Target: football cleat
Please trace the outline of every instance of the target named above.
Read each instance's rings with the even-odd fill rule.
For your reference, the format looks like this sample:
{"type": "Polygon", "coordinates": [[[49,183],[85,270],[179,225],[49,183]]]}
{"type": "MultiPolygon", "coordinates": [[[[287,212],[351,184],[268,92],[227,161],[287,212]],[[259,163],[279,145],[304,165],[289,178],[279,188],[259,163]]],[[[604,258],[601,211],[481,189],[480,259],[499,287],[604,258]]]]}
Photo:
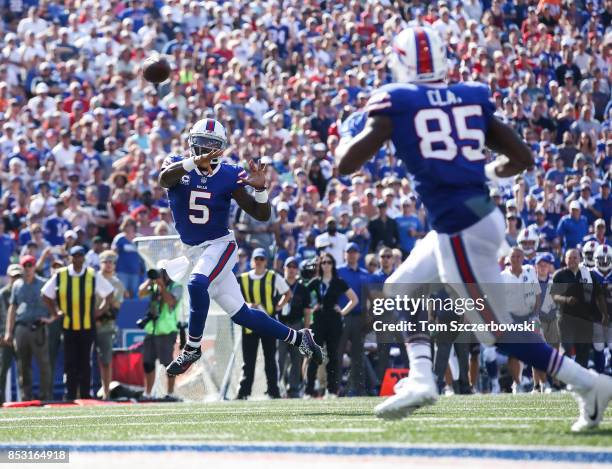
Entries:
{"type": "Polygon", "coordinates": [[[298,349],[300,353],[304,356],[313,360],[315,364],[319,365],[323,363],[324,358],[324,354],[322,349],[314,340],[311,330],[306,328],[299,330],[302,334],[302,339],[299,345],[298,349]]]}
{"type": "Polygon", "coordinates": [[[374,412],[377,417],[387,419],[399,419],[407,416],[418,408],[433,404],[437,401],[438,397],[437,387],[434,379],[433,372],[425,376],[410,376],[395,383],[397,388],[395,395],[388,398],[383,402],[375,407],[374,412]]]}
{"type": "MultiPolygon", "coordinates": [[[[608,404],[612,398],[612,377],[607,376],[602,374],[598,374],[594,386],[589,390],[583,391],[573,390],[574,397],[579,405],[580,415],[577,421],[572,425],[571,430],[574,432],[580,432],[597,427],[602,420],[608,404]]],[[[595,374],[594,370],[590,372],[595,374]]]]}
{"type": "Polygon", "coordinates": [[[182,374],[188,370],[191,365],[201,358],[202,354],[200,347],[196,349],[192,349],[187,345],[182,351],[180,355],[175,359],[166,367],[166,371],[168,375],[172,377],[182,374]]]}

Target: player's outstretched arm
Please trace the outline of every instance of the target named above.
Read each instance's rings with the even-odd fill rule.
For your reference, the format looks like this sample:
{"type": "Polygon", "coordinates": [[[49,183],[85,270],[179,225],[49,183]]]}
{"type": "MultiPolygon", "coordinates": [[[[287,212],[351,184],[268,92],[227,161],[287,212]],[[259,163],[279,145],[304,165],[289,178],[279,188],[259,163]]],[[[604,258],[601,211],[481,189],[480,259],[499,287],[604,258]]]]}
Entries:
{"type": "Polygon", "coordinates": [[[271,206],[268,200],[267,187],[265,173],[266,169],[266,165],[262,165],[261,162],[257,165],[251,160],[249,163],[250,174],[246,177],[239,179],[245,185],[249,185],[255,189],[255,196],[250,195],[243,187],[238,187],[232,192],[232,196],[236,201],[240,208],[258,221],[266,221],[270,219],[271,213],[271,206]]]}
{"type": "Polygon", "coordinates": [[[503,154],[506,158],[499,158],[487,165],[487,172],[490,178],[499,177],[508,177],[519,173],[527,169],[535,164],[531,151],[515,131],[509,126],[503,123],[496,118],[492,118],[486,136],[486,146],[496,152],[503,154]]]}
{"type": "Polygon", "coordinates": [[[224,151],[223,149],[216,149],[206,154],[190,157],[177,162],[172,163],[162,168],[160,172],[159,179],[160,186],[167,189],[171,188],[179,182],[184,175],[197,168],[206,173],[211,172],[210,161],[215,158],[220,157],[224,151]]]}
{"type": "Polygon", "coordinates": [[[379,115],[368,118],[366,122],[364,129],[356,136],[346,142],[341,142],[336,151],[335,155],[338,171],[343,175],[348,175],[360,169],[368,160],[372,158],[384,143],[391,138],[393,130],[393,124],[389,117],[382,115],[379,115]]]}

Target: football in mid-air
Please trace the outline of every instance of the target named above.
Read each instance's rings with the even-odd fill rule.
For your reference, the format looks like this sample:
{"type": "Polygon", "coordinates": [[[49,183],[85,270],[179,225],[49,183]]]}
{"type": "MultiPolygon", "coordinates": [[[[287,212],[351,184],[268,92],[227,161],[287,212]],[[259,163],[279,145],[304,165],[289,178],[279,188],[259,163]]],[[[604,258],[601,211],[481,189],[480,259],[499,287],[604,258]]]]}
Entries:
{"type": "Polygon", "coordinates": [[[142,67],[143,77],[148,81],[152,83],[161,83],[169,78],[171,69],[167,60],[163,57],[157,55],[153,55],[145,60],[142,67]]]}

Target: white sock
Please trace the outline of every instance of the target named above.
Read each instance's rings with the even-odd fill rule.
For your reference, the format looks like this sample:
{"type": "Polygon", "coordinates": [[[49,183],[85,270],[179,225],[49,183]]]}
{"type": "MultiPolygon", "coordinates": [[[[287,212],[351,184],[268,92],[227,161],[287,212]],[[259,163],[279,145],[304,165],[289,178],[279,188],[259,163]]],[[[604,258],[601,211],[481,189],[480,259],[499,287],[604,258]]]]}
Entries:
{"type": "Polygon", "coordinates": [[[407,343],[407,349],[410,365],[410,376],[424,376],[428,377],[431,376],[432,370],[431,349],[431,345],[421,342],[407,343]]]}
{"type": "Polygon", "coordinates": [[[564,356],[559,370],[555,376],[557,378],[561,381],[572,386],[574,389],[583,390],[589,390],[594,386],[597,375],[588,371],[569,357],[564,356]]]}
{"type": "Polygon", "coordinates": [[[186,344],[193,348],[199,348],[201,343],[201,340],[196,341],[192,340],[187,340],[186,344]]]}

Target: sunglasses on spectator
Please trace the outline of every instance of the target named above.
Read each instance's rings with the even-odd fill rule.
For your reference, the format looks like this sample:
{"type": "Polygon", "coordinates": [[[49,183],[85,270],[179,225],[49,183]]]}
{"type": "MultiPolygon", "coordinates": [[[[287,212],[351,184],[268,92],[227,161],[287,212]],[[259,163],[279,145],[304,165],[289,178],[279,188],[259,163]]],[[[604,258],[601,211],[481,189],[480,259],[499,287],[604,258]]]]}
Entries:
{"type": "Polygon", "coordinates": [[[380,256],[383,258],[389,258],[394,257],[390,254],[385,254],[380,256]]]}
{"type": "Polygon", "coordinates": [[[299,267],[295,264],[290,264],[286,266],[287,268],[296,269],[299,267]]]}
{"type": "Polygon", "coordinates": [[[331,265],[333,264],[332,261],[323,261],[322,260],[321,265],[331,265]]]}
{"type": "Polygon", "coordinates": [[[22,266],[25,268],[30,268],[34,266],[34,264],[32,263],[28,263],[30,262],[26,263],[22,266]]]}
{"type": "Polygon", "coordinates": [[[263,257],[255,257],[254,260],[257,261],[262,261],[266,259],[263,257]]]}

